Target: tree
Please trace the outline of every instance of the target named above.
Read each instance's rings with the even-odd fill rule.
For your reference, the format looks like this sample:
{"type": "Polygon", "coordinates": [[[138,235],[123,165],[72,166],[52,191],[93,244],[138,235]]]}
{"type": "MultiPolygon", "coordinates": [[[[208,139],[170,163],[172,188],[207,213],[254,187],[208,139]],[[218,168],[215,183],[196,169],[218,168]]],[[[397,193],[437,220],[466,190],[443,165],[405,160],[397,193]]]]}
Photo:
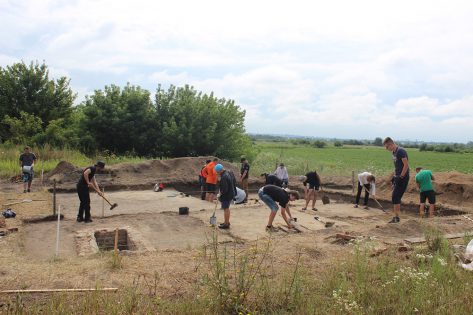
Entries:
{"type": "Polygon", "coordinates": [[[373,142],[373,145],[376,146],[383,146],[383,142],[382,138],[378,137],[377,136],[373,142]]]}
{"type": "MultiPolygon", "coordinates": [[[[27,66],[23,61],[4,68],[0,67],[0,117],[4,117],[8,115],[11,118],[21,119],[21,112],[25,112],[41,119],[43,130],[48,125],[50,121],[58,119],[68,119],[72,111],[73,102],[76,96],[69,86],[70,80],[65,77],[61,77],[55,81],[49,79],[49,71],[47,65],[32,62],[27,66]]],[[[4,124],[0,126],[0,139],[4,141],[10,139],[9,127],[4,124]]]]}
{"type": "Polygon", "coordinates": [[[42,130],[42,123],[41,119],[25,112],[21,110],[20,114],[20,118],[12,117],[6,115],[2,122],[6,126],[8,131],[10,135],[10,141],[16,144],[25,144],[31,142],[34,137],[39,134],[42,130]]]}

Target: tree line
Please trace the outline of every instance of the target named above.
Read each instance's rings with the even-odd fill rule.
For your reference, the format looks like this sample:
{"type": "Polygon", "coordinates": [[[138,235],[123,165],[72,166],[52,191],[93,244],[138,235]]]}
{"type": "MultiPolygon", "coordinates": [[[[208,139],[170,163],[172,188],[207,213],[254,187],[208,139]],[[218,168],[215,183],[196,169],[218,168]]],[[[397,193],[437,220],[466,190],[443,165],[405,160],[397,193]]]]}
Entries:
{"type": "Polygon", "coordinates": [[[252,155],[252,142],[245,132],[244,124],[245,112],[234,101],[197,91],[188,85],[181,87],[171,86],[165,90],[159,84],[153,97],[149,91],[138,86],[129,84],[123,87],[112,85],[96,90],[77,106],[73,103],[78,95],[70,88],[70,79],[65,77],[54,80],[49,77],[49,70],[45,63],[32,62],[28,64],[21,62],[0,69],[0,143],[40,145],[48,144],[58,148],[67,147],[77,149],[86,154],[91,154],[107,150],[117,155],[127,154],[148,157],[167,157],[213,155],[229,159],[237,158],[243,154],[252,155]]]}

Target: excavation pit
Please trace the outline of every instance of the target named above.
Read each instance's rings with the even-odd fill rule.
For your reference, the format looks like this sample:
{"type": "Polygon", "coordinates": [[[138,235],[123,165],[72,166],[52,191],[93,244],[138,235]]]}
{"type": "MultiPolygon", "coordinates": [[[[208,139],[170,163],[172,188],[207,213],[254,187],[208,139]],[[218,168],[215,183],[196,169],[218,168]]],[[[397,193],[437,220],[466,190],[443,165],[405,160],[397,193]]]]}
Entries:
{"type": "MultiPolygon", "coordinates": [[[[107,251],[114,250],[115,244],[116,230],[100,230],[94,232],[94,235],[97,246],[100,251],[107,251]]],[[[118,234],[117,247],[119,251],[127,250],[127,251],[131,250],[135,250],[136,248],[135,244],[130,239],[128,231],[125,229],[118,229],[118,234]]]]}

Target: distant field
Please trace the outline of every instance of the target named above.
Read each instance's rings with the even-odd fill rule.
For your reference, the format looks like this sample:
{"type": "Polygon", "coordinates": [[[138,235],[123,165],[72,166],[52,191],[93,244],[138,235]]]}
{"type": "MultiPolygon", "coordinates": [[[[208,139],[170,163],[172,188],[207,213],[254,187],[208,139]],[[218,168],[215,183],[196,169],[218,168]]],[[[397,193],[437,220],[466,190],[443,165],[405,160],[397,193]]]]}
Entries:
{"type": "MultiPolygon", "coordinates": [[[[360,146],[346,146],[339,148],[331,146],[324,148],[318,148],[286,143],[262,142],[256,142],[260,152],[257,157],[252,163],[253,175],[273,171],[279,162],[285,163],[290,175],[296,175],[303,174],[310,169],[315,169],[321,173],[325,174],[342,175],[351,176],[351,172],[369,171],[379,175],[387,174],[393,171],[393,164],[391,158],[391,153],[384,149],[384,147],[360,146]]],[[[410,164],[412,168],[419,165],[437,172],[444,171],[455,171],[466,173],[473,174],[473,153],[451,153],[429,152],[421,152],[417,149],[407,149],[410,164]]]]}

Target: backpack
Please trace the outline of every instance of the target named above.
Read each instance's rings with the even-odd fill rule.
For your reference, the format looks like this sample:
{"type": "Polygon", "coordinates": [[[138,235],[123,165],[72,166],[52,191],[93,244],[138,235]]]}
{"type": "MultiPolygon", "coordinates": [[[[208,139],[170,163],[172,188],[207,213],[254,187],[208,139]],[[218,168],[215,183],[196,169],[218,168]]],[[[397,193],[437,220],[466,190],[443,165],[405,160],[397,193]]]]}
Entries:
{"type": "Polygon", "coordinates": [[[6,218],[12,218],[16,217],[16,213],[9,208],[10,209],[5,210],[7,211],[2,212],[2,215],[6,218]]]}

